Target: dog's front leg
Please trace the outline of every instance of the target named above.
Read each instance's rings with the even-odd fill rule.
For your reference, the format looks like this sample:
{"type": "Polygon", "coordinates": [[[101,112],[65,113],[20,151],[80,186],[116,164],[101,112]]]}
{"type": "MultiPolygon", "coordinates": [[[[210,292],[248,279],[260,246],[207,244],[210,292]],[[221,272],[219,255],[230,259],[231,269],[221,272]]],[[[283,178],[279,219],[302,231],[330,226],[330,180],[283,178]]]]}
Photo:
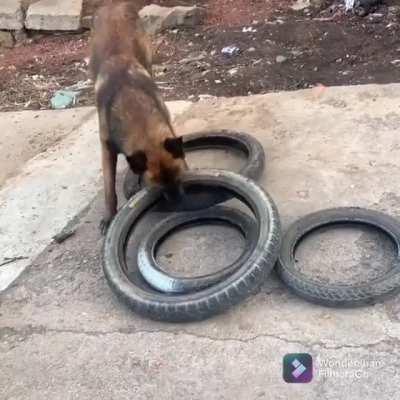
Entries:
{"type": "Polygon", "coordinates": [[[117,151],[110,146],[108,142],[101,140],[102,162],[102,166],[104,183],[105,201],[105,214],[103,220],[101,221],[100,228],[103,234],[105,234],[111,222],[117,211],[117,197],[115,188],[116,178],[117,151]]]}

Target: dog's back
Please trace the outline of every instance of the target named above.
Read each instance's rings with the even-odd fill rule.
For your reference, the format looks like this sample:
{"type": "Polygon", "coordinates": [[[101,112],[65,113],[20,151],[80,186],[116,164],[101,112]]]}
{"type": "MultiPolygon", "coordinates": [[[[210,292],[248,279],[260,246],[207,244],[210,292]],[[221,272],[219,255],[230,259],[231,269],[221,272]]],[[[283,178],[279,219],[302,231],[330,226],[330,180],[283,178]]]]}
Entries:
{"type": "Polygon", "coordinates": [[[92,52],[90,66],[90,70],[95,81],[105,60],[109,63],[111,59],[121,67],[134,62],[138,68],[144,68],[151,75],[152,56],[151,43],[149,38],[144,29],[135,5],[131,2],[122,2],[124,3],[110,4],[106,5],[100,8],[95,16],[94,25],[94,35],[92,39],[92,52]]]}
{"type": "Polygon", "coordinates": [[[143,175],[148,182],[166,187],[172,192],[179,186],[181,173],[186,169],[182,147],[182,139],[176,137],[170,121],[169,113],[152,78],[151,67],[151,44],[134,6],[130,3],[109,4],[100,9],[95,19],[90,68],[95,82],[96,102],[99,115],[100,136],[102,147],[107,213],[105,220],[108,223],[116,211],[115,176],[116,154],[123,152],[134,173],[143,175]]]}

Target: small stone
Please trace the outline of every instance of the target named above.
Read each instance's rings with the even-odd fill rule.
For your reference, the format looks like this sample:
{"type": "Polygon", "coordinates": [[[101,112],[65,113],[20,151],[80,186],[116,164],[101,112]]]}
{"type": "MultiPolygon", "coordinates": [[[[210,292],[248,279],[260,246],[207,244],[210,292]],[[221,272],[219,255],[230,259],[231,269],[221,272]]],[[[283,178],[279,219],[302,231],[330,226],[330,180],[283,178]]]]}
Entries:
{"type": "Polygon", "coordinates": [[[388,8],[388,12],[389,16],[398,17],[400,17],[400,6],[389,6],[388,8]]]}
{"type": "Polygon", "coordinates": [[[282,55],[278,55],[276,58],[276,62],[279,63],[285,63],[283,62],[287,61],[287,57],[286,57],[282,55]]]}
{"type": "Polygon", "coordinates": [[[11,33],[6,31],[0,31],[0,48],[12,48],[14,45],[14,39],[11,33]]]}
{"type": "Polygon", "coordinates": [[[253,47],[251,47],[246,51],[250,52],[254,52],[257,50],[253,47]]]}

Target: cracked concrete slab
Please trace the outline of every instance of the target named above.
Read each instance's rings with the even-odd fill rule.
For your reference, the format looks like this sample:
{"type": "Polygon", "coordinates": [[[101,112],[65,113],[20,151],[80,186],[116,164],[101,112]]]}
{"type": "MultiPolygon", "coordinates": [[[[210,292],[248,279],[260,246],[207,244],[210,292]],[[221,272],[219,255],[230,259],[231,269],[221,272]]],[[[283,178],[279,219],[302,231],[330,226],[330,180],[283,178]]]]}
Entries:
{"type": "Polygon", "coordinates": [[[2,113],[0,119],[0,130],[2,133],[0,141],[0,153],[3,155],[1,164],[0,175],[0,188],[6,180],[18,174],[25,163],[37,155],[45,151],[60,141],[76,129],[93,113],[93,109],[89,107],[82,107],[73,109],[64,110],[12,112],[2,113]]]}
{"type": "MultiPolygon", "coordinates": [[[[0,291],[5,289],[37,256],[51,241],[53,236],[61,232],[73,218],[83,210],[98,191],[101,174],[98,135],[97,116],[93,108],[86,108],[80,111],[48,112],[40,113],[36,112],[8,113],[0,120],[0,128],[6,129],[4,140],[0,147],[13,161],[3,161],[4,171],[11,176],[19,168],[19,174],[7,180],[0,189],[0,241],[1,263],[10,259],[15,261],[0,267],[0,291]],[[46,150],[34,156],[37,151],[31,142],[39,130],[43,134],[40,142],[46,150]],[[20,122],[20,126],[16,131],[14,122],[20,122]],[[19,136],[15,140],[12,136],[15,132],[19,136]],[[57,129],[64,132],[57,135],[57,129]]],[[[170,102],[169,106],[173,115],[182,111],[184,102],[170,102]]]]}
{"type": "MultiPolygon", "coordinates": [[[[400,350],[400,297],[395,297],[382,304],[356,309],[330,309],[308,303],[291,294],[274,274],[265,282],[259,293],[222,315],[199,323],[169,324],[145,320],[124,307],[110,292],[101,270],[102,238],[96,228],[102,213],[102,196],[100,193],[75,222],[76,235],[61,244],[50,244],[15,283],[0,295],[0,373],[8,384],[0,386],[1,399],[94,399],[154,399],[286,399],[294,397],[302,399],[394,399],[400,394],[399,356],[400,350]],[[285,353],[311,353],[314,363],[314,380],[308,384],[286,384],[282,378],[282,359],[285,353]]],[[[246,131],[255,135],[265,147],[267,156],[266,171],[260,181],[277,201],[285,229],[294,219],[317,209],[339,205],[367,206],[400,217],[399,159],[400,145],[397,122],[400,114],[400,85],[343,88],[328,88],[322,95],[307,91],[228,99],[213,99],[194,104],[176,118],[177,130],[183,132],[211,128],[226,128],[246,131]]],[[[171,240],[161,251],[167,260],[174,259],[174,271],[179,271],[179,262],[211,265],[221,258],[221,246],[192,245],[182,232],[175,239],[183,246],[180,250],[171,240]],[[187,254],[191,246],[194,255],[191,262],[187,254]]],[[[344,244],[335,237],[333,241],[325,240],[330,256],[342,261],[344,244]]],[[[198,166],[208,162],[223,164],[222,156],[208,155],[188,161],[198,166]]],[[[315,260],[324,267],[324,254],[320,248],[309,246],[316,251],[315,260]]],[[[227,258],[237,239],[230,236],[225,248],[227,258]]],[[[208,233],[193,232],[200,244],[208,233]]],[[[365,237],[355,232],[354,246],[365,237]]],[[[334,264],[329,264],[325,273],[330,273],[334,264]]],[[[238,167],[231,159],[230,167],[238,167]]],[[[220,241],[228,235],[220,233],[220,241]]],[[[374,246],[365,250],[378,251],[374,246]]],[[[359,251],[353,257],[365,254],[359,251]]],[[[382,252],[393,251],[385,247],[382,252]]]]}

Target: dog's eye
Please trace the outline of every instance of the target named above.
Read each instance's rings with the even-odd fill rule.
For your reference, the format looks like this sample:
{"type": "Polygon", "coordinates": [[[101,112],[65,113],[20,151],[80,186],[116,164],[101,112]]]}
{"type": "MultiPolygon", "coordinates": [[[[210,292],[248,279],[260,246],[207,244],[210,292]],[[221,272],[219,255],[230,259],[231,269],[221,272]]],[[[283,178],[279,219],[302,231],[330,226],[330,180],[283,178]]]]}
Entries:
{"type": "Polygon", "coordinates": [[[183,140],[181,136],[177,138],[166,138],[164,142],[164,148],[175,158],[184,158],[183,144],[183,140]]]}
{"type": "Polygon", "coordinates": [[[132,154],[132,155],[127,157],[127,160],[130,166],[130,167],[135,174],[142,174],[146,171],[147,167],[147,158],[146,154],[142,151],[137,151],[132,154]]]}

